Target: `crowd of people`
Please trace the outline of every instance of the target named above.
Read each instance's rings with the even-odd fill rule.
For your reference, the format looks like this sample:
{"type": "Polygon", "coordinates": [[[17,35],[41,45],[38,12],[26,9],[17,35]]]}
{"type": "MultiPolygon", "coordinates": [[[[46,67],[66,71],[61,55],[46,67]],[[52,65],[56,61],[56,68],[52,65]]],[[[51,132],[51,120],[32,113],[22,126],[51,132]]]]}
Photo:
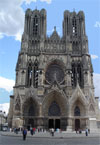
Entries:
{"type": "MultiPolygon", "coordinates": [[[[18,128],[10,129],[11,132],[15,132],[17,134],[20,132],[22,132],[23,136],[23,140],[26,140],[27,132],[29,133],[29,131],[31,135],[34,135],[37,131],[38,133],[41,132],[46,132],[47,130],[42,128],[29,127],[31,128],[29,130],[24,127],[25,128],[18,128]]],[[[62,132],[61,129],[57,128],[58,129],[51,128],[48,130],[50,134],[52,136],[54,136],[55,132],[60,132],[61,133],[62,132]]],[[[87,137],[90,132],[90,129],[86,128],[85,130],[85,134],[87,137]]],[[[79,134],[83,133],[82,132],[82,130],[80,129],[76,129],[76,133],[79,134]]]]}
{"type": "MultiPolygon", "coordinates": [[[[87,137],[90,132],[90,129],[86,128],[85,130],[85,134],[87,137]]],[[[79,134],[77,133],[82,134],[82,130],[80,129],[76,129],[76,133],[79,134]]]]}

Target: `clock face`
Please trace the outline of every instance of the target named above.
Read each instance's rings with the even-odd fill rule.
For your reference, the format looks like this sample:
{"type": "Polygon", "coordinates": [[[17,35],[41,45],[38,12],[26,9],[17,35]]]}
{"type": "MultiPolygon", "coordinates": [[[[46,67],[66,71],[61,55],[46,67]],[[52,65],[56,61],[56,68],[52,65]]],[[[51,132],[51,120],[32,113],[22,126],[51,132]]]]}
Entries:
{"type": "Polygon", "coordinates": [[[48,68],[45,75],[46,79],[50,84],[54,82],[54,81],[58,81],[56,82],[61,83],[64,79],[64,72],[61,67],[57,64],[51,64],[48,68]]]}

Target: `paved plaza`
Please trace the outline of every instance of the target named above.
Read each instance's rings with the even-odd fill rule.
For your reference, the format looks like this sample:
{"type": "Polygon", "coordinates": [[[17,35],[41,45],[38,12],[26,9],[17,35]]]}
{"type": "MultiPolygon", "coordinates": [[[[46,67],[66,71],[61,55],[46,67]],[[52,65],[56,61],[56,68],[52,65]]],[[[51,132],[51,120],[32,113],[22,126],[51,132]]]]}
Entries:
{"type": "Polygon", "coordinates": [[[100,137],[99,133],[91,134],[90,133],[88,137],[86,137],[84,133],[80,134],[72,133],[55,133],[55,135],[53,138],[48,132],[44,133],[36,133],[36,134],[32,136],[28,133],[27,137],[28,138],[24,141],[23,142],[22,135],[21,133],[17,134],[8,132],[9,133],[5,132],[2,132],[4,133],[0,133],[0,145],[100,145],[100,137]]]}

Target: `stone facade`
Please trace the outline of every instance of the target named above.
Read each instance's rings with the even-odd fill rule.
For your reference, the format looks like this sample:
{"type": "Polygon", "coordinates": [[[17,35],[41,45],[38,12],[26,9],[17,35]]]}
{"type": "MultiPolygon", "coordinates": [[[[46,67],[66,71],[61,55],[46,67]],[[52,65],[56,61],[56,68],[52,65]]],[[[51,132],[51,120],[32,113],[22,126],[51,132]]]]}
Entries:
{"type": "Polygon", "coordinates": [[[47,36],[46,31],[47,22],[46,19],[47,14],[45,9],[40,10],[40,11],[36,9],[34,10],[27,9],[25,16],[24,32],[22,36],[21,46],[16,67],[16,79],[13,96],[10,96],[10,105],[9,114],[8,118],[9,126],[16,127],[26,126],[28,129],[31,126],[44,128],[48,129],[52,127],[56,128],[60,128],[63,130],[68,130],[68,131],[81,129],[84,130],[87,126],[91,130],[97,129],[97,123],[99,111],[98,104],[98,97],[94,97],[93,70],[91,60],[88,49],[88,39],[86,35],[85,28],[85,17],[83,11],[75,12],[70,12],[66,10],[64,13],[63,24],[63,34],[61,38],[56,31],[56,27],[54,27],[54,31],[50,37],[47,36]]]}

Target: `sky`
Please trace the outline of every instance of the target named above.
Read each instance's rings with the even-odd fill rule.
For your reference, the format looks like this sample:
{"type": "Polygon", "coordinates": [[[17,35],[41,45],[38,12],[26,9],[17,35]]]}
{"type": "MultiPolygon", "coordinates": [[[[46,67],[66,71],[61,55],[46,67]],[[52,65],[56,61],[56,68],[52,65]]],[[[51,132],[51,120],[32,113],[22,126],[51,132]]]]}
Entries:
{"type": "Polygon", "coordinates": [[[80,10],[84,11],[85,17],[86,31],[87,37],[88,35],[89,51],[90,55],[91,55],[94,72],[93,78],[94,80],[95,92],[95,96],[99,96],[100,98],[100,0],[0,0],[0,109],[1,109],[7,113],[8,111],[9,106],[10,98],[9,96],[13,94],[13,88],[15,81],[15,69],[19,52],[21,47],[21,37],[23,32],[24,26],[24,21],[25,11],[29,8],[33,10],[37,8],[37,9],[42,10],[40,9],[45,8],[47,12],[47,35],[51,35],[53,31],[54,26],[56,26],[56,28],[60,36],[62,36],[62,29],[63,13],[65,10],[69,10],[70,12],[74,11],[79,12],[80,10]]]}

